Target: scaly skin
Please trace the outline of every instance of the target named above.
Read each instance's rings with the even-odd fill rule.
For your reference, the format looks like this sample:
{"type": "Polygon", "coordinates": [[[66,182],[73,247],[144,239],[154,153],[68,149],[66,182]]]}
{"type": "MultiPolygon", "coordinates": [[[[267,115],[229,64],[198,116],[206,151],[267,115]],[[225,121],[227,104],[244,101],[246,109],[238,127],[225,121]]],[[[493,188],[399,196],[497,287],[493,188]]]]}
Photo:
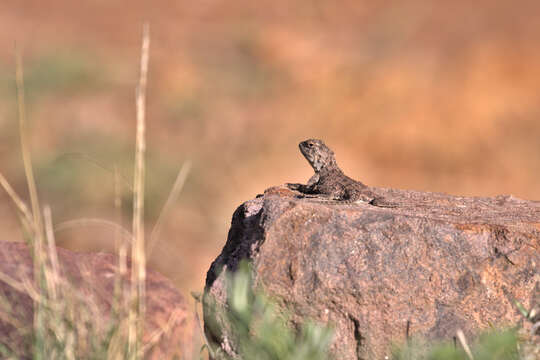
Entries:
{"type": "Polygon", "coordinates": [[[306,185],[300,184],[287,184],[290,189],[296,190],[310,197],[310,195],[327,199],[346,202],[366,202],[372,204],[376,198],[368,186],[345,175],[337,164],[333,151],[325,145],[323,141],[316,139],[309,139],[300,143],[299,146],[301,152],[310,164],[314,170],[315,174],[311,177],[306,185]]]}

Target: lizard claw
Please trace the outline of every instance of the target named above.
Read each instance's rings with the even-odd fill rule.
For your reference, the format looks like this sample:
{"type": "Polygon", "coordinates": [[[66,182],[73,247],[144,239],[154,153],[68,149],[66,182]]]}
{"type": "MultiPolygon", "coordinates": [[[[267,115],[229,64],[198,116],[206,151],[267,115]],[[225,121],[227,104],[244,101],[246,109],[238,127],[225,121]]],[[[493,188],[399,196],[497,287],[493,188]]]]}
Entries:
{"type": "Polygon", "coordinates": [[[299,190],[302,184],[296,183],[286,183],[286,185],[289,189],[294,190],[299,190]]]}

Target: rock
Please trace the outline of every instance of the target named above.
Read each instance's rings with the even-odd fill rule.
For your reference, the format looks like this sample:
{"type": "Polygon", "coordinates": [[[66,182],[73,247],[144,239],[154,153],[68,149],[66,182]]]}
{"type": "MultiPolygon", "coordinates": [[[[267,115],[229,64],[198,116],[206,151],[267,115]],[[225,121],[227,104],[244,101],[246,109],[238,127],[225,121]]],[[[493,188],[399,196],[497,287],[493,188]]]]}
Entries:
{"type": "MultiPolygon", "coordinates": [[[[172,282],[157,272],[148,270],[146,284],[146,306],[145,329],[143,336],[144,344],[155,340],[155,345],[151,347],[145,359],[168,359],[177,354],[183,358],[183,353],[188,353],[186,347],[190,336],[187,324],[187,313],[185,301],[172,282]],[[153,337],[163,329],[168,330],[159,337],[153,337]]],[[[33,318],[33,303],[27,291],[18,291],[5,282],[6,276],[19,284],[26,282],[31,286],[33,277],[33,264],[30,252],[26,244],[13,242],[0,242],[0,303],[0,328],[0,343],[8,344],[19,353],[19,357],[28,357],[29,339],[21,335],[20,328],[25,327],[31,329],[33,318]],[[19,323],[19,330],[13,325],[19,323]]],[[[57,248],[59,263],[64,278],[68,278],[70,283],[77,288],[77,291],[88,299],[88,304],[96,304],[103,315],[101,325],[105,325],[110,314],[113,299],[115,275],[118,260],[115,255],[102,253],[79,253],[57,248]]]]}
{"type": "Polygon", "coordinates": [[[291,326],[295,327],[309,319],[335,326],[335,333],[331,353],[335,359],[383,359],[390,354],[391,344],[406,341],[407,327],[411,336],[451,340],[459,328],[469,337],[493,325],[511,325],[523,320],[514,302],[519,302],[530,310],[539,276],[540,202],[522,200],[511,196],[499,196],[491,198],[449,196],[445,194],[385,189],[374,189],[397,207],[384,208],[366,204],[334,204],[315,199],[300,199],[283,187],[267,189],[264,195],[244,203],[235,211],[226,244],[207,274],[204,308],[205,322],[215,321],[219,328],[205,326],[207,337],[232,355],[236,347],[220,312],[227,312],[226,300],[225,271],[234,271],[242,258],[252,261],[255,285],[260,285],[292,313],[291,326]]]}

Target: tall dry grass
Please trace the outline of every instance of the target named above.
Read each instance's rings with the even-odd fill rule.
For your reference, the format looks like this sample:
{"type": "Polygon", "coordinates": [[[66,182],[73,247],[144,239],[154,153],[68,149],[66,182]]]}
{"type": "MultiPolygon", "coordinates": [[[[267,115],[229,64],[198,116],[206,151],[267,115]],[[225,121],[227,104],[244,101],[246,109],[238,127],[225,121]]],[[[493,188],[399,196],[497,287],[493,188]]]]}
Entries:
{"type": "MultiPolygon", "coordinates": [[[[23,161],[30,201],[30,209],[0,172],[0,186],[4,189],[15,206],[31,252],[33,261],[33,279],[17,279],[7,274],[0,273],[0,281],[29,296],[33,302],[34,315],[32,329],[26,328],[17,319],[16,315],[2,309],[2,319],[21,331],[20,335],[29,340],[30,347],[23,348],[10,344],[0,344],[2,358],[14,359],[30,357],[34,359],[142,359],[147,351],[171,328],[171,323],[149,335],[149,341],[143,342],[145,310],[145,290],[147,247],[145,242],[144,213],[146,110],[146,93],[150,47],[150,33],[148,24],[143,24],[139,79],[136,89],[136,133],[132,233],[124,228],[121,223],[100,219],[78,219],[54,226],[51,209],[47,204],[41,209],[36,183],[33,172],[26,117],[24,79],[21,50],[16,49],[16,76],[19,130],[23,161]],[[84,286],[91,284],[90,279],[83,284],[74,284],[63,274],[56,250],[55,233],[74,226],[85,225],[89,223],[97,223],[114,228],[114,238],[118,255],[118,262],[115,272],[115,286],[110,314],[105,314],[98,304],[98,296],[84,286]],[[128,250],[131,256],[131,269],[127,264],[128,250]],[[130,281],[129,287],[125,282],[129,275],[130,281]]],[[[152,232],[152,247],[159,238],[161,224],[181,191],[189,170],[188,162],[180,170],[175,184],[152,232]]],[[[120,219],[121,199],[125,188],[117,170],[115,173],[115,206],[118,220],[120,219]]]]}

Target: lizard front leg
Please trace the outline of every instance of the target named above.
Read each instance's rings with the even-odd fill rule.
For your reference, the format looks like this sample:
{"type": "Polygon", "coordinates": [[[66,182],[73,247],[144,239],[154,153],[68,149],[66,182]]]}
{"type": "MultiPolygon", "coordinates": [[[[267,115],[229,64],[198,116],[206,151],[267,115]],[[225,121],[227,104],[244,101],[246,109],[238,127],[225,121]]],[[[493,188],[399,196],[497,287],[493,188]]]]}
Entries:
{"type": "Polygon", "coordinates": [[[298,191],[304,194],[315,194],[315,192],[313,186],[296,183],[286,183],[287,187],[292,190],[298,191]]]}
{"type": "Polygon", "coordinates": [[[319,176],[318,174],[314,174],[308,181],[306,185],[297,183],[288,183],[286,184],[289,189],[298,191],[304,194],[316,194],[316,192],[315,187],[319,180],[319,176]]]}

